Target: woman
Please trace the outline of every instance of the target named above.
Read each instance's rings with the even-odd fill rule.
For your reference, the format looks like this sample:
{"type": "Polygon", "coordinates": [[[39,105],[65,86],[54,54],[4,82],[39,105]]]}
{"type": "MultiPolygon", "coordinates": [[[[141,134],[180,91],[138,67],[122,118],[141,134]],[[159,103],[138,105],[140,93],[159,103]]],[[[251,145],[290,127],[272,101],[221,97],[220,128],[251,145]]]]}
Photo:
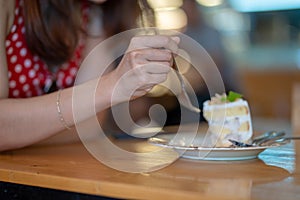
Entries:
{"type": "MultiPolygon", "coordinates": [[[[68,0],[22,0],[10,1],[0,0],[0,111],[0,151],[23,147],[38,142],[74,125],[72,110],[72,89],[79,86],[72,86],[80,63],[84,56],[84,49],[89,49],[90,42],[88,35],[86,20],[84,12],[85,8],[84,1],[68,0]],[[52,87],[57,91],[50,93],[52,87]]],[[[131,95],[135,98],[145,95],[153,86],[166,80],[172,61],[171,51],[177,50],[178,39],[164,36],[142,36],[133,38],[128,46],[134,51],[128,51],[123,57],[117,68],[106,74],[101,79],[101,89],[99,86],[95,93],[96,111],[99,112],[111,106],[110,101],[115,85],[121,80],[122,93],[115,98],[115,103],[126,101],[125,97],[130,95],[133,89],[139,88],[131,95]],[[121,79],[125,72],[127,79],[121,79]]],[[[97,83],[97,79],[81,84],[80,87],[84,88],[97,83]]],[[[103,3],[104,1],[94,0],[93,3],[103,3]]]]}

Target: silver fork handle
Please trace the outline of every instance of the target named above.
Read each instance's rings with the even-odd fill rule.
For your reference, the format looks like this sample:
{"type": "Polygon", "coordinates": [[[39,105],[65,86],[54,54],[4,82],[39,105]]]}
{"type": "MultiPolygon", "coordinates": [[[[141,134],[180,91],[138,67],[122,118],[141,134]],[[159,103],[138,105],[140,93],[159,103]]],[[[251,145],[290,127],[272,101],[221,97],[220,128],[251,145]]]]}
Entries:
{"type": "Polygon", "coordinates": [[[190,110],[197,113],[199,113],[202,111],[199,108],[193,105],[192,104],[189,96],[186,90],[186,86],[183,78],[181,73],[180,72],[175,59],[174,54],[172,54],[173,60],[173,67],[175,70],[175,72],[180,82],[182,92],[178,95],[178,99],[181,104],[190,110]]]}

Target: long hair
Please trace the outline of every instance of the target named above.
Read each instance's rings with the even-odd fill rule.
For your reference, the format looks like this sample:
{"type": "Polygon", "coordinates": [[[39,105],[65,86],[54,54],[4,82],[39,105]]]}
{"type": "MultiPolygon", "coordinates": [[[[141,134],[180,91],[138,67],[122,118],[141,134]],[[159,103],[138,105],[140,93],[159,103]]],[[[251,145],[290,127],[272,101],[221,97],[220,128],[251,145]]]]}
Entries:
{"type": "Polygon", "coordinates": [[[103,11],[103,15],[104,29],[107,37],[127,29],[133,27],[137,13],[136,7],[133,6],[125,0],[120,0],[116,1],[114,0],[108,1],[100,5],[94,4],[87,1],[79,0],[25,0],[24,7],[24,14],[26,31],[25,36],[28,47],[33,53],[38,55],[42,59],[50,66],[53,66],[61,64],[65,62],[71,58],[77,46],[79,38],[81,33],[86,33],[82,25],[82,13],[83,3],[87,6],[100,6],[103,11]]]}
{"type": "Polygon", "coordinates": [[[30,50],[41,57],[44,61],[50,65],[54,65],[59,64],[69,59],[72,55],[77,45],[79,37],[79,32],[81,24],[81,8],[78,0],[27,0],[24,4],[24,14],[26,31],[25,35],[26,41],[30,50]]]}

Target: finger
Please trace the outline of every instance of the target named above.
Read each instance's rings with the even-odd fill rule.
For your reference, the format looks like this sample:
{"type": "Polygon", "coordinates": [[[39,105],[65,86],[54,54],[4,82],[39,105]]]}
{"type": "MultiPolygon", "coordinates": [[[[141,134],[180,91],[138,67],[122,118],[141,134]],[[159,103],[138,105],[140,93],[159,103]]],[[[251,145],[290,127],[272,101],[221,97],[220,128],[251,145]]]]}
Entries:
{"type": "Polygon", "coordinates": [[[177,36],[173,36],[171,37],[173,41],[174,40],[178,45],[180,42],[180,37],[177,36]]]}
{"type": "Polygon", "coordinates": [[[149,80],[147,76],[149,75],[167,74],[171,71],[171,67],[170,67],[169,63],[156,62],[154,63],[149,63],[137,66],[138,67],[133,68],[133,72],[142,79],[146,79],[148,82],[149,80]]]}
{"type": "Polygon", "coordinates": [[[150,87],[141,88],[137,89],[134,94],[135,95],[136,95],[140,96],[145,94],[152,90],[154,86],[148,86],[150,87]]]}
{"type": "Polygon", "coordinates": [[[142,85],[141,87],[137,88],[137,90],[135,91],[147,93],[148,92],[155,86],[166,81],[167,77],[167,74],[161,74],[159,75],[149,75],[148,77],[149,81],[147,83],[142,85]]]}
{"type": "Polygon", "coordinates": [[[167,74],[150,74],[147,76],[147,80],[149,80],[141,87],[140,88],[152,87],[165,81],[166,81],[167,77],[167,74]]]}
{"type": "Polygon", "coordinates": [[[134,50],[132,51],[127,53],[128,57],[129,55],[132,60],[137,60],[137,63],[140,64],[144,63],[147,61],[164,61],[171,62],[172,58],[172,55],[170,50],[166,49],[155,49],[147,48],[145,49],[134,50]]]}
{"type": "Polygon", "coordinates": [[[160,35],[156,35],[154,36],[141,36],[133,37],[131,40],[130,47],[129,45],[129,50],[135,49],[146,48],[146,47],[151,48],[165,48],[171,50],[171,51],[176,53],[178,49],[179,37],[171,37],[160,35]]]}
{"type": "Polygon", "coordinates": [[[154,74],[154,75],[157,74],[168,74],[171,70],[170,63],[168,62],[150,62],[152,63],[148,63],[140,66],[143,73],[154,74]]]}
{"type": "Polygon", "coordinates": [[[150,76],[152,81],[150,81],[150,84],[152,84],[156,85],[162,83],[167,80],[167,78],[168,74],[164,73],[165,74],[151,74],[150,76]]]}

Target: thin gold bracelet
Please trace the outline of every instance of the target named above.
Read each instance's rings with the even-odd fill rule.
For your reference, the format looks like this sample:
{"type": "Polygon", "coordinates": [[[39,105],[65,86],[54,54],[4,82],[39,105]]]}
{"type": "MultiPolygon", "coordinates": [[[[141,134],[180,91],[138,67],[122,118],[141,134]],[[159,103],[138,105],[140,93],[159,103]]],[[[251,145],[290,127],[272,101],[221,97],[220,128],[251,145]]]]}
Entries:
{"type": "Polygon", "coordinates": [[[71,129],[70,125],[69,127],[65,120],[62,114],[60,107],[60,100],[61,90],[58,90],[56,104],[58,114],[59,118],[59,119],[66,129],[71,129]]]}

